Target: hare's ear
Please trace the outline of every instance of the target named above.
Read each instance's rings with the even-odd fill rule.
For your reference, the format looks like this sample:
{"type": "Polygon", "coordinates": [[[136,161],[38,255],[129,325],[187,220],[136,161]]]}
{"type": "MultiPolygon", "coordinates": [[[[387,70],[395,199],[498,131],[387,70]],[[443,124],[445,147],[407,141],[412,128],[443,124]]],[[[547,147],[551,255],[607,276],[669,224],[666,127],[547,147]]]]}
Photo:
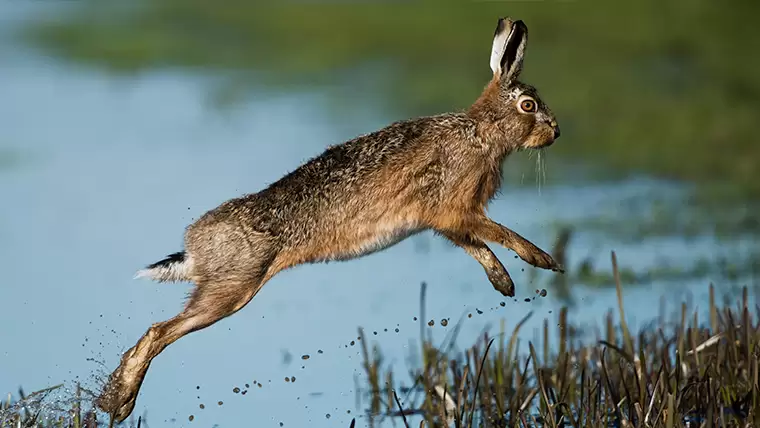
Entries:
{"type": "Polygon", "coordinates": [[[500,18],[495,31],[490,61],[490,65],[494,75],[497,75],[502,82],[509,83],[517,79],[522,69],[524,55],[527,43],[528,29],[522,20],[513,21],[509,18],[500,18]]]}

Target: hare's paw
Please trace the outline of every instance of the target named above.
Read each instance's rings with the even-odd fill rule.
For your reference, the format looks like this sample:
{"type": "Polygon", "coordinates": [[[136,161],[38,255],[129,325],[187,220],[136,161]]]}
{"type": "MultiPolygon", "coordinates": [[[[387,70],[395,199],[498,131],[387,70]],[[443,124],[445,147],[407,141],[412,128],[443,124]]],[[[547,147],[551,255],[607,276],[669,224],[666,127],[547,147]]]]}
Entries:
{"type": "Polygon", "coordinates": [[[96,405],[104,412],[110,415],[114,422],[118,424],[125,420],[132,412],[135,406],[139,385],[126,379],[120,366],[111,376],[108,382],[99,396],[96,401],[96,405]]]}
{"type": "Polygon", "coordinates": [[[121,423],[131,414],[134,409],[139,391],[147,370],[148,364],[140,360],[136,355],[136,347],[126,352],[119,366],[110,376],[108,382],[103,389],[95,404],[99,408],[104,412],[109,414],[115,423],[121,423]]]}
{"type": "Polygon", "coordinates": [[[536,267],[557,272],[564,273],[564,268],[553,259],[550,255],[534,245],[530,245],[522,251],[517,252],[519,257],[526,262],[536,267]]]}
{"type": "Polygon", "coordinates": [[[511,278],[508,273],[504,270],[488,270],[487,274],[489,281],[492,283],[493,287],[503,295],[507,297],[514,297],[515,293],[515,289],[514,284],[511,278]]]}

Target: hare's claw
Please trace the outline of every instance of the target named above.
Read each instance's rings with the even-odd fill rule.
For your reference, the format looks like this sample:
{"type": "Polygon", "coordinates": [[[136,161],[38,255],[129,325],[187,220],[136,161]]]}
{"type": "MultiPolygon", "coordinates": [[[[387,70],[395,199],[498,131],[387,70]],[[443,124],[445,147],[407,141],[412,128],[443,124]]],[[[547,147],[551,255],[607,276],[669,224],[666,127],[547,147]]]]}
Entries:
{"type": "Polygon", "coordinates": [[[515,293],[515,288],[514,283],[508,273],[504,270],[488,271],[487,273],[488,279],[492,284],[494,288],[506,297],[514,297],[515,293]]]}

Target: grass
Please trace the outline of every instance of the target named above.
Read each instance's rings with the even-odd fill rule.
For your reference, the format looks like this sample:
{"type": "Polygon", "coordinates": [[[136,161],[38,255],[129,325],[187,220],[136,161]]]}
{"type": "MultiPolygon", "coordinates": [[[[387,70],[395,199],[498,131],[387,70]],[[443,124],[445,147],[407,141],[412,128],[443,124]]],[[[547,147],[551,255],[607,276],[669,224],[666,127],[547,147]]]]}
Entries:
{"type": "MultiPolygon", "coordinates": [[[[95,428],[103,425],[98,420],[98,415],[91,403],[92,393],[82,389],[78,384],[72,398],[63,400],[55,398],[55,394],[65,387],[61,384],[28,394],[20,387],[17,400],[13,400],[10,394],[5,402],[0,403],[0,428],[10,427],[61,428],[95,428]],[[49,399],[53,395],[53,400],[49,399]]],[[[140,427],[143,419],[139,417],[136,423],[133,419],[126,425],[132,427],[140,427]]]]}
{"type": "Polygon", "coordinates": [[[219,93],[258,95],[272,88],[289,90],[312,89],[324,83],[341,89],[334,98],[338,120],[344,120],[349,111],[365,104],[382,105],[393,118],[463,108],[475,99],[489,75],[487,59],[496,16],[509,15],[525,20],[532,32],[523,78],[536,85],[556,113],[563,128],[562,141],[550,150],[574,162],[591,164],[611,178],[640,172],[699,184],[699,191],[714,200],[743,200],[760,196],[760,147],[755,124],[760,108],[760,56],[750,54],[752,46],[760,46],[760,33],[753,30],[760,3],[750,1],[726,3],[704,0],[644,0],[620,3],[603,0],[524,2],[465,2],[452,0],[407,2],[263,2],[230,0],[223,8],[212,2],[196,0],[141,0],[126,6],[113,2],[83,2],[62,15],[29,28],[24,34],[34,45],[57,57],[126,74],[160,68],[209,71],[223,81],[219,93]]]}
{"type": "Polygon", "coordinates": [[[492,427],[650,427],[654,428],[695,427],[739,427],[760,426],[759,377],[760,307],[750,307],[748,289],[744,287],[741,300],[733,307],[716,303],[715,287],[711,286],[708,322],[700,322],[698,310],[690,313],[684,303],[679,316],[670,323],[661,317],[639,332],[631,332],[625,322],[621,280],[614,253],[612,259],[618,296],[619,324],[615,324],[612,310],[606,315],[604,326],[596,331],[597,340],[586,340],[581,329],[568,323],[568,308],[561,309],[557,320],[544,319],[542,349],[531,342],[522,347],[517,335],[527,318],[517,323],[511,335],[506,334],[503,320],[501,334],[494,338],[484,333],[483,338],[460,354],[453,351],[457,329],[438,347],[422,334],[421,355],[405,382],[397,382],[399,375],[383,366],[382,351],[375,346],[370,353],[366,340],[362,337],[366,387],[363,396],[368,402],[367,417],[370,427],[390,417],[408,428],[413,417],[420,420],[419,426],[492,427]]]}
{"type": "MultiPolygon", "coordinates": [[[[509,335],[502,319],[500,335],[493,337],[486,333],[462,353],[453,349],[459,329],[458,323],[438,347],[425,332],[425,284],[421,291],[421,353],[407,375],[389,369],[378,346],[372,346],[359,328],[364,375],[359,393],[368,409],[359,419],[363,426],[373,427],[389,419],[408,428],[416,420],[420,427],[450,426],[473,427],[630,428],[743,427],[760,426],[760,321],[760,306],[751,307],[749,287],[743,287],[737,302],[727,293],[719,304],[714,286],[709,287],[710,302],[706,320],[699,319],[703,314],[682,303],[678,315],[668,320],[664,314],[637,332],[631,331],[625,322],[622,275],[613,252],[612,271],[618,299],[617,321],[613,310],[608,311],[602,324],[591,329],[568,322],[568,306],[559,310],[557,319],[544,318],[542,344],[522,344],[517,335],[532,313],[517,323],[509,335]]],[[[26,395],[20,390],[19,399],[0,404],[0,427],[47,427],[92,428],[106,425],[91,405],[93,394],[77,386],[71,399],[71,392],[55,396],[61,385],[26,395]]],[[[145,419],[133,418],[125,425],[139,428],[145,419]]],[[[349,426],[356,427],[356,417],[349,426]]]]}

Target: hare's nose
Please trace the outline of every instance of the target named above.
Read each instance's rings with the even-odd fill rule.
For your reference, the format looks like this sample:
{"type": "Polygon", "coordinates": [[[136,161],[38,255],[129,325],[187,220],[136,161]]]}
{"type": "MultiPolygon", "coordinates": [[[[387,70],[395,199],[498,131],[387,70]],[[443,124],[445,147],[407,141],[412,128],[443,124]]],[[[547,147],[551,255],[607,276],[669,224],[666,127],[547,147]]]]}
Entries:
{"type": "Polygon", "coordinates": [[[556,139],[560,137],[561,133],[560,134],[560,129],[557,122],[555,121],[553,121],[549,124],[552,126],[554,135],[553,138],[556,139]]]}

